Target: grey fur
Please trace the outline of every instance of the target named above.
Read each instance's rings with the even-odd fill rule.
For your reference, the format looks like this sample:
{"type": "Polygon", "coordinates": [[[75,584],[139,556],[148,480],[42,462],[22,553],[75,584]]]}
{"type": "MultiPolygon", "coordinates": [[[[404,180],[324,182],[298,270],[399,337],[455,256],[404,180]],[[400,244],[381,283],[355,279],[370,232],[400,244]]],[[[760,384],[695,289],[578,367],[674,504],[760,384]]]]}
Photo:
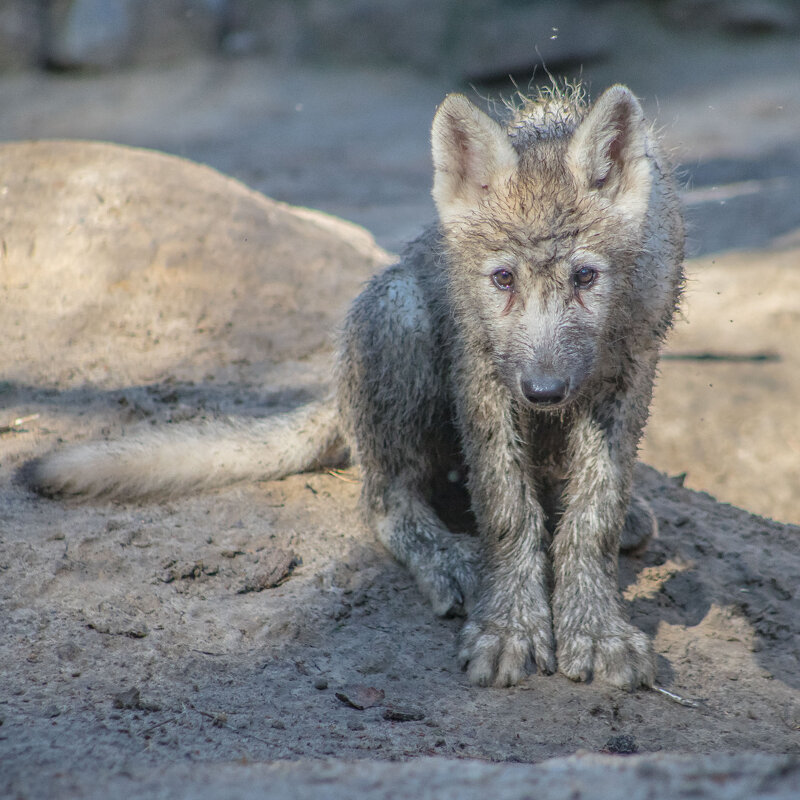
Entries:
{"type": "Polygon", "coordinates": [[[125,500],[136,499],[159,499],[224,485],[245,479],[277,479],[296,472],[338,464],[344,458],[344,446],[334,404],[329,401],[310,403],[289,413],[247,422],[210,420],[200,425],[187,422],[156,428],[143,428],[121,439],[83,443],[57,451],[33,463],[27,471],[28,481],[42,494],[125,500]]]}
{"type": "Polygon", "coordinates": [[[623,528],[626,548],[638,546],[654,529],[654,517],[641,499],[630,505],[632,472],[638,443],[646,419],[660,344],[670,324],[682,283],[683,231],[678,202],[666,163],[634,97],[624,87],[612,87],[590,111],[576,92],[525,100],[504,130],[459,95],[447,97],[433,123],[434,192],[441,223],[408,248],[401,263],[374,279],[354,304],[346,323],[339,362],[338,401],[364,472],[363,506],[384,544],[411,570],[439,613],[468,610],[460,655],[472,683],[511,686],[523,677],[529,657],[545,673],[558,668],[573,679],[601,678],[627,688],[653,684],[654,662],[650,641],[624,619],[617,583],[617,555],[623,528]],[[478,554],[454,545],[454,538],[432,512],[429,486],[453,453],[462,453],[479,534],[478,554]],[[562,384],[566,395],[553,405],[539,405],[535,388],[562,384]],[[580,290],[572,283],[581,266],[598,270],[593,286],[580,290]],[[514,288],[505,290],[491,283],[498,268],[513,274],[514,288]]]}
{"type": "MultiPolygon", "coordinates": [[[[300,426],[279,419],[260,423],[268,445],[259,455],[256,436],[245,435],[247,455],[231,480],[250,474],[274,477],[311,466],[344,439],[363,468],[363,510],[385,546],[408,567],[438,614],[467,613],[459,656],[473,684],[505,686],[520,681],[530,660],[544,673],[558,669],[576,681],[597,677],[627,689],[654,682],[654,659],[650,640],[625,619],[617,585],[617,551],[640,546],[655,530],[655,518],[645,502],[630,496],[637,446],[647,416],[660,345],[670,325],[682,286],[683,226],[670,169],[631,92],[616,85],[589,108],[578,90],[522,99],[503,127],[458,94],[447,97],[433,121],[434,191],[440,222],[408,247],[400,262],[374,278],[352,305],[341,335],[337,374],[337,406],[317,406],[300,426]],[[437,478],[454,470],[466,477],[478,537],[451,533],[435,510],[437,478]]],[[[188,478],[170,481],[169,453],[176,440],[145,434],[132,444],[90,444],[43,461],[33,479],[41,490],[124,496],[159,493],[159,482],[170,491],[225,482],[224,469],[211,473],[199,463],[188,478]],[[120,447],[135,451],[136,468],[114,472],[120,447]],[[150,475],[146,487],[130,478],[136,471],[150,475]],[[161,452],[156,470],[147,453],[161,452]],[[96,454],[106,456],[101,477],[96,454]]]]}

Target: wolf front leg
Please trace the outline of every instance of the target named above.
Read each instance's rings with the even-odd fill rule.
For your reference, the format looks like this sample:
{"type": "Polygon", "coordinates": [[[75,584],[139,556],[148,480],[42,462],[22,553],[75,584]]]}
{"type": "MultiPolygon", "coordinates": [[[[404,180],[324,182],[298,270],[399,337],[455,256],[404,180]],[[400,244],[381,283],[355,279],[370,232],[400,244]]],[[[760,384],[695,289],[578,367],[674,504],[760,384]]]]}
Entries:
{"type": "Polygon", "coordinates": [[[472,683],[480,685],[511,686],[524,678],[527,663],[532,660],[540,671],[548,674],[555,671],[556,664],[549,597],[550,591],[549,535],[545,523],[545,514],[538,500],[526,453],[520,445],[519,432],[514,423],[510,403],[497,398],[506,393],[500,386],[490,392],[466,392],[458,404],[464,451],[470,471],[470,489],[483,549],[482,580],[478,600],[463,629],[459,658],[472,683]]]}
{"type": "Polygon", "coordinates": [[[570,475],[564,494],[564,511],[555,533],[553,547],[554,575],[553,610],[559,669],[572,680],[589,680],[594,676],[625,689],[652,685],[656,673],[651,639],[627,621],[623,612],[618,583],[618,556],[620,537],[629,503],[633,466],[637,444],[644,420],[641,395],[632,400],[622,400],[613,419],[601,424],[597,413],[581,416],[571,430],[569,443],[570,475]]]}

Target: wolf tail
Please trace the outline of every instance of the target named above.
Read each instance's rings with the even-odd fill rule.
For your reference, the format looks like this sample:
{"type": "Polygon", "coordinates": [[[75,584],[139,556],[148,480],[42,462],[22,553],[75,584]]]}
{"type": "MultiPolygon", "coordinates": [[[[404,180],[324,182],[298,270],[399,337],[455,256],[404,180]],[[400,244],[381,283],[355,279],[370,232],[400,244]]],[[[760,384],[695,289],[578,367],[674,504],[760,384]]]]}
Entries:
{"type": "Polygon", "coordinates": [[[115,441],[98,441],[72,446],[39,459],[28,469],[28,481],[42,494],[124,499],[163,498],[224,485],[245,479],[276,479],[290,474],[341,462],[344,443],[335,403],[331,400],[311,403],[290,412],[263,419],[244,422],[215,421],[202,424],[182,423],[140,432],[115,441]]]}

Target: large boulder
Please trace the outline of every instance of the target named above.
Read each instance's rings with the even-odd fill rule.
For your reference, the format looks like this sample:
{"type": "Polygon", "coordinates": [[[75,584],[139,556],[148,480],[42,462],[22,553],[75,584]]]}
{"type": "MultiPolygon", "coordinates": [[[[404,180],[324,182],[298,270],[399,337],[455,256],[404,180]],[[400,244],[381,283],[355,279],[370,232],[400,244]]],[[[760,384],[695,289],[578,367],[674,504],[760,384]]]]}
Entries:
{"type": "Polygon", "coordinates": [[[245,360],[257,365],[307,357],[330,349],[336,327],[360,284],[389,258],[363,229],[329,216],[272,201],[209,168],[170,155],[100,143],[60,141],[11,143],[0,146],[2,266],[0,333],[4,342],[3,375],[5,381],[63,388],[89,382],[99,385],[150,382],[168,376],[196,380],[217,369],[245,360]]]}

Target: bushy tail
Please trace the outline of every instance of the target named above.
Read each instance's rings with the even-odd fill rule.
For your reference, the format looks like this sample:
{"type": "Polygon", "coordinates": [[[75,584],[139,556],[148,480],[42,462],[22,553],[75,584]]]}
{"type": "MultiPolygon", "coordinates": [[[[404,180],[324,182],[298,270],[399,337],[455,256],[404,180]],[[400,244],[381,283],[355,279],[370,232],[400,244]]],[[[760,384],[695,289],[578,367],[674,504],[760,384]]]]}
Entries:
{"type": "Polygon", "coordinates": [[[75,495],[118,499],[161,498],[224,485],[244,479],[275,479],[311,468],[334,463],[344,444],[334,401],[308,404],[288,413],[246,422],[213,421],[201,424],[183,423],[142,431],[116,441],[98,441],[72,446],[44,457],[31,466],[27,476],[36,490],[49,495],[75,495]]]}

